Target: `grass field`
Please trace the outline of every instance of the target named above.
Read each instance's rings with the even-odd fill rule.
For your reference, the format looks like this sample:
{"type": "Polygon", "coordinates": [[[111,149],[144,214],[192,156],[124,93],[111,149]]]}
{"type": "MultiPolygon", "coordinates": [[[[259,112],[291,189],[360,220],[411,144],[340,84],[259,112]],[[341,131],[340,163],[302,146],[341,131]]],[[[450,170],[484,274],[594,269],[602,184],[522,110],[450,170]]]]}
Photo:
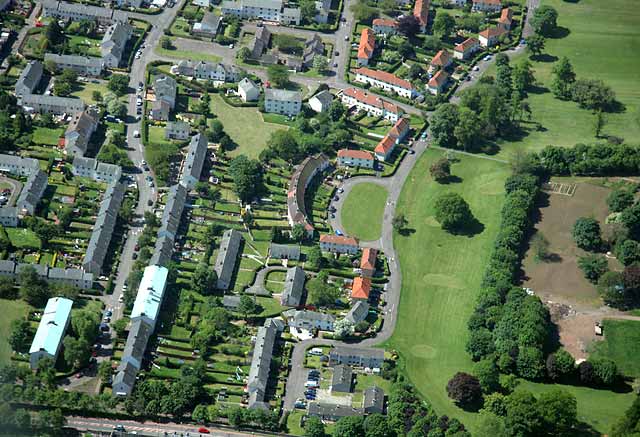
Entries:
{"type": "MultiPolygon", "coordinates": [[[[620,136],[635,145],[640,134],[640,84],[638,74],[640,70],[640,56],[630,56],[636,49],[640,33],[640,11],[633,0],[612,0],[605,2],[597,0],[584,0],[573,2],[558,0],[548,0],[544,3],[554,7],[559,11],[558,25],[569,30],[567,37],[546,40],[545,53],[551,56],[550,60],[568,56],[579,78],[601,79],[615,90],[618,99],[626,108],[624,112],[607,115],[608,122],[602,134],[620,136]]],[[[509,155],[516,149],[538,150],[548,145],[571,146],[577,143],[595,141],[593,127],[594,116],[591,111],[579,108],[576,103],[557,100],[549,91],[539,94],[530,94],[529,100],[532,111],[532,120],[541,124],[544,130],[540,131],[532,129],[522,141],[512,142],[504,141],[500,143],[502,155],[509,155]]],[[[542,87],[549,89],[552,80],[551,73],[554,62],[533,62],[536,78],[542,87]]],[[[496,74],[493,68],[488,74],[496,74]]]]}
{"type": "Polygon", "coordinates": [[[9,336],[11,323],[15,320],[26,316],[29,309],[29,306],[24,302],[20,300],[13,301],[11,300],[0,299],[0,306],[2,306],[2,317],[0,317],[0,330],[3,334],[0,337],[0,364],[4,364],[9,362],[11,355],[11,349],[8,343],[8,338],[9,336]]]}
{"type": "Polygon", "coordinates": [[[64,135],[65,129],[63,128],[59,128],[53,129],[41,127],[37,127],[34,131],[33,136],[33,142],[37,144],[50,145],[57,146],[60,136],[64,135]]]}
{"type": "Polygon", "coordinates": [[[488,256],[499,226],[499,212],[504,198],[503,183],[509,172],[509,167],[496,162],[465,156],[461,162],[452,165],[452,174],[461,178],[461,183],[442,185],[434,182],[429,173],[429,166],[443,154],[434,150],[427,150],[410,175],[398,201],[397,213],[404,213],[409,222],[407,228],[415,231],[403,236],[396,234],[394,240],[403,275],[403,284],[397,325],[388,346],[399,351],[404,358],[408,375],[417,387],[435,407],[438,413],[460,418],[467,425],[474,425],[476,417],[459,409],[448,399],[445,388],[448,380],[458,371],[470,371],[473,363],[464,348],[467,336],[467,320],[471,312],[488,256]],[[437,195],[451,191],[459,193],[467,200],[474,215],[484,225],[484,231],[472,237],[452,235],[442,230],[434,217],[433,200],[437,195]]]}
{"type": "Polygon", "coordinates": [[[158,45],[155,49],[156,54],[170,58],[178,59],[182,60],[187,59],[194,61],[202,61],[215,63],[216,62],[220,62],[221,58],[218,56],[210,54],[203,52],[197,52],[184,50],[172,49],[165,49],[158,45]]]}
{"type": "Polygon", "coordinates": [[[272,132],[286,128],[282,126],[263,122],[260,114],[257,109],[252,107],[242,108],[233,107],[224,102],[218,94],[211,94],[211,105],[212,111],[223,125],[225,131],[238,146],[237,148],[229,152],[229,156],[236,156],[243,153],[251,158],[257,158],[261,151],[266,147],[266,143],[272,132]]]}
{"type": "Polygon", "coordinates": [[[37,249],[41,248],[41,242],[37,235],[32,231],[28,229],[24,228],[5,228],[12,245],[17,248],[30,248],[37,249]]]}
{"type": "Polygon", "coordinates": [[[605,337],[604,341],[594,343],[591,357],[604,357],[609,358],[615,361],[621,373],[629,377],[640,377],[640,322],[627,320],[604,320],[604,331],[605,337]]]}
{"type": "MultiPolygon", "coordinates": [[[[94,104],[98,103],[93,98],[93,91],[99,91],[103,97],[109,92],[105,84],[101,83],[83,82],[85,83],[79,83],[78,89],[72,92],[72,96],[80,98],[84,101],[89,104],[94,104]]],[[[126,102],[126,97],[119,99],[126,102]]]]}
{"type": "Polygon", "coordinates": [[[362,240],[369,241],[379,239],[381,235],[382,221],[386,200],[388,194],[387,190],[379,185],[371,183],[363,183],[354,186],[345,201],[341,213],[341,222],[347,235],[356,237],[362,240]]]}

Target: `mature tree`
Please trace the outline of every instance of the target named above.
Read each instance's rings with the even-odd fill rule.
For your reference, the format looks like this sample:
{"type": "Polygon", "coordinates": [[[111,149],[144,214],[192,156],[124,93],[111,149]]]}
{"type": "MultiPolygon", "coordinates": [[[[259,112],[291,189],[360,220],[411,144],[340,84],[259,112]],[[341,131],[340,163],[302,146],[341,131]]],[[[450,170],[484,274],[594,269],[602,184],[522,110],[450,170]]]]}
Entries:
{"type": "Polygon", "coordinates": [[[497,66],[495,84],[499,92],[504,96],[510,96],[512,92],[513,83],[512,74],[512,69],[509,63],[508,57],[502,53],[500,53],[501,57],[496,56],[496,68],[497,66]],[[505,59],[502,63],[497,61],[501,59],[505,59]]]}
{"type": "Polygon", "coordinates": [[[331,104],[328,109],[328,114],[331,120],[335,122],[341,119],[345,113],[345,109],[344,107],[339,101],[335,100],[331,104]]]}
{"type": "Polygon", "coordinates": [[[307,232],[302,224],[295,224],[291,231],[291,236],[293,240],[297,242],[301,242],[305,240],[307,236],[307,232]]]}
{"type": "Polygon", "coordinates": [[[631,406],[626,411],[624,416],[619,419],[613,427],[610,436],[613,437],[637,437],[640,429],[640,396],[636,396],[631,406]]]}
{"type": "Polygon", "coordinates": [[[555,389],[541,394],[538,400],[538,408],[543,422],[543,426],[548,435],[561,437],[569,434],[577,423],[577,402],[574,395],[564,390],[555,389]]]}
{"type": "Polygon", "coordinates": [[[343,339],[351,336],[354,332],[354,324],[346,318],[338,319],[334,324],[334,336],[339,339],[343,339]]]}
{"type": "Polygon", "coordinates": [[[277,64],[275,64],[268,67],[267,74],[268,79],[270,83],[274,86],[278,88],[285,88],[289,83],[289,72],[286,66],[277,64]]]}
{"type": "Polygon", "coordinates": [[[309,251],[306,257],[305,267],[309,267],[311,269],[316,271],[320,269],[323,263],[323,259],[321,251],[318,246],[313,246],[309,251]]]}
{"type": "Polygon", "coordinates": [[[459,194],[450,192],[442,194],[436,198],[434,205],[436,219],[441,225],[443,229],[450,231],[459,231],[463,230],[465,226],[472,222],[473,216],[468,204],[459,194]]]}
{"type": "Polygon", "coordinates": [[[529,52],[531,56],[539,56],[543,51],[545,47],[545,37],[539,34],[534,34],[526,38],[526,48],[527,52],[529,52]]]}
{"type": "Polygon", "coordinates": [[[607,117],[603,114],[602,110],[597,110],[594,115],[593,124],[594,135],[596,138],[600,138],[602,131],[604,128],[607,122],[607,117]]]}
{"type": "Polygon", "coordinates": [[[106,109],[109,114],[115,117],[122,118],[126,117],[127,113],[127,108],[125,104],[118,100],[112,100],[107,103],[106,109]]]}
{"type": "Polygon", "coordinates": [[[603,385],[612,385],[616,380],[618,376],[618,372],[616,363],[612,360],[608,358],[598,358],[594,359],[590,359],[594,372],[598,382],[603,385]]]}
{"type": "Polygon", "coordinates": [[[482,138],[483,124],[476,112],[466,107],[461,107],[459,113],[458,122],[454,129],[454,135],[456,139],[456,147],[467,151],[474,150],[477,144],[482,138]]]}
{"type": "Polygon", "coordinates": [[[439,10],[436,15],[434,20],[432,29],[434,34],[441,38],[446,38],[452,33],[455,28],[455,20],[449,13],[439,10]]]}
{"type": "Polygon", "coordinates": [[[340,296],[340,291],[334,286],[328,283],[328,274],[323,271],[314,278],[307,281],[306,287],[308,292],[307,303],[317,306],[332,306],[340,296]]]}
{"type": "Polygon", "coordinates": [[[381,414],[377,414],[366,415],[364,422],[364,437],[394,437],[395,433],[391,428],[389,422],[386,417],[381,414]]]}
{"type": "Polygon", "coordinates": [[[420,23],[417,18],[413,15],[401,15],[397,20],[397,27],[399,32],[405,36],[410,37],[416,35],[420,30],[420,23]]]}
{"type": "Polygon", "coordinates": [[[477,435],[481,436],[504,437],[511,437],[507,432],[505,423],[503,418],[491,413],[484,412],[484,408],[482,412],[481,410],[480,419],[477,428],[477,435]]]}
{"type": "Polygon", "coordinates": [[[102,384],[107,384],[110,382],[113,372],[111,364],[109,361],[102,361],[98,366],[98,375],[100,378],[102,382],[102,384]]]}
{"type": "Polygon", "coordinates": [[[11,330],[8,338],[8,342],[12,349],[17,352],[26,352],[29,347],[32,334],[32,330],[30,324],[27,320],[19,319],[15,320],[11,323],[11,330]]]}
{"type": "Polygon", "coordinates": [[[611,212],[621,212],[633,204],[634,200],[634,196],[632,192],[626,189],[616,189],[609,194],[606,200],[608,207],[611,212]]]}
{"type": "Polygon", "coordinates": [[[328,70],[329,64],[327,57],[318,55],[316,55],[313,60],[312,64],[314,69],[320,72],[324,72],[328,70]]]}
{"type": "Polygon", "coordinates": [[[343,436],[351,436],[355,437],[364,435],[363,425],[364,417],[362,416],[351,416],[349,417],[344,417],[338,420],[335,426],[333,433],[334,437],[343,436]]]}
{"type": "Polygon", "coordinates": [[[430,167],[430,174],[435,181],[441,182],[445,181],[451,176],[450,169],[450,161],[445,158],[441,158],[433,163],[430,167]]]}
{"type": "Polygon", "coordinates": [[[303,152],[301,149],[295,136],[291,130],[277,130],[271,134],[267,142],[268,147],[277,157],[282,159],[291,163],[299,161],[303,157],[303,152]]]}
{"type": "Polygon", "coordinates": [[[531,63],[525,59],[516,64],[512,71],[513,89],[519,93],[522,98],[526,97],[526,90],[530,88],[534,83],[535,79],[531,63]]]}
{"type": "Polygon", "coordinates": [[[583,361],[577,366],[578,371],[578,375],[581,383],[587,385],[593,384],[596,380],[596,377],[592,363],[589,361],[583,361]]]}
{"type": "Polygon", "coordinates": [[[237,311],[241,313],[246,320],[249,314],[254,314],[258,311],[258,306],[255,301],[255,297],[252,297],[246,294],[240,296],[240,301],[238,306],[237,311]]]}
{"type": "Polygon", "coordinates": [[[236,54],[236,58],[241,61],[245,62],[251,58],[251,50],[247,47],[241,47],[236,54]]]}
{"type": "Polygon", "coordinates": [[[541,430],[542,422],[542,418],[537,407],[537,400],[530,392],[522,390],[518,390],[505,398],[505,408],[506,412],[505,419],[508,435],[513,436],[537,436],[541,430]]]}
{"type": "Polygon", "coordinates": [[[423,48],[428,51],[432,52],[436,52],[440,50],[443,46],[442,42],[438,37],[431,35],[426,35],[424,38],[423,48]]]}
{"type": "Polygon", "coordinates": [[[234,191],[243,202],[247,202],[253,199],[260,191],[262,187],[262,167],[259,161],[250,159],[245,155],[239,155],[231,160],[228,169],[230,175],[234,183],[234,191]]]}
{"type": "Polygon", "coordinates": [[[571,94],[572,87],[576,79],[576,75],[573,69],[572,65],[567,57],[563,57],[555,64],[552,71],[553,73],[553,79],[551,89],[554,95],[559,98],[566,99],[571,98],[571,94]]]}
{"type": "Polygon", "coordinates": [[[499,371],[494,360],[489,358],[479,361],[474,368],[474,373],[478,379],[484,393],[491,393],[500,390],[499,371]]]}
{"type": "Polygon", "coordinates": [[[22,268],[18,276],[18,281],[20,284],[20,297],[32,306],[39,307],[44,306],[50,295],[46,282],[39,278],[34,268],[30,266],[22,268]]]}
{"type": "Polygon", "coordinates": [[[610,110],[613,106],[616,100],[616,95],[612,88],[605,84],[602,80],[588,79],[578,79],[573,84],[571,90],[571,98],[575,101],[582,107],[587,109],[605,111],[610,110]]]}
{"type": "Polygon", "coordinates": [[[640,263],[636,263],[629,266],[626,266],[623,272],[623,281],[626,292],[633,293],[638,298],[640,294],[640,263]]]}
{"type": "Polygon", "coordinates": [[[122,96],[128,92],[129,82],[129,76],[120,74],[113,74],[109,79],[108,83],[107,88],[118,96],[122,96]]]}
{"type": "Polygon", "coordinates": [[[170,50],[174,49],[173,43],[171,39],[167,36],[162,36],[160,40],[161,48],[165,49],[166,50],[170,50]]]}
{"type": "Polygon", "coordinates": [[[603,255],[595,254],[589,254],[583,257],[578,257],[578,265],[583,272],[586,279],[593,283],[597,283],[599,279],[602,275],[608,271],[608,262],[603,255]]]}
{"type": "Polygon", "coordinates": [[[63,341],[64,347],[64,357],[67,364],[75,369],[81,368],[88,362],[90,355],[89,345],[85,339],[77,339],[68,335],[63,341]]]}
{"type": "Polygon", "coordinates": [[[618,272],[610,271],[603,274],[598,281],[597,289],[600,296],[606,304],[618,308],[624,307],[627,300],[627,296],[625,291],[623,275],[618,272]]]}
{"type": "Polygon", "coordinates": [[[445,103],[437,107],[437,108],[434,112],[430,122],[430,128],[433,140],[435,144],[441,147],[453,147],[458,143],[455,134],[455,129],[459,120],[459,111],[457,106],[449,103],[445,103]]]}
{"type": "Polygon", "coordinates": [[[410,65],[409,70],[407,74],[410,80],[415,80],[419,78],[423,76],[424,71],[421,66],[417,63],[414,63],[410,65]]]}
{"type": "Polygon", "coordinates": [[[620,216],[620,221],[626,226],[629,231],[630,236],[637,240],[640,235],[640,203],[636,203],[631,206],[626,208],[625,208],[620,216]]]}
{"type": "Polygon", "coordinates": [[[51,46],[56,46],[64,42],[65,38],[62,29],[56,20],[51,20],[45,31],[45,36],[47,43],[51,46]]]}
{"type": "Polygon", "coordinates": [[[518,374],[526,379],[535,380],[542,378],[544,375],[545,363],[543,354],[541,348],[530,346],[520,347],[516,361],[516,366],[518,374]]]}
{"type": "Polygon", "coordinates": [[[314,0],[301,0],[299,4],[300,8],[300,12],[303,22],[308,23],[313,23],[317,12],[316,9],[314,0]]]}
{"type": "Polygon", "coordinates": [[[576,221],[573,227],[572,234],[575,242],[577,246],[584,250],[591,251],[597,251],[601,249],[602,245],[600,226],[596,219],[587,217],[579,217],[576,221]]]}
{"type": "Polygon", "coordinates": [[[559,380],[571,376],[575,370],[575,359],[564,349],[559,349],[558,351],[548,356],[546,362],[547,375],[553,380],[559,380]]]}
{"type": "Polygon", "coordinates": [[[477,377],[463,372],[458,372],[450,379],[447,385],[447,395],[463,408],[475,405],[481,401],[482,397],[482,387],[477,377]]]}
{"type": "Polygon", "coordinates": [[[403,59],[411,58],[415,57],[415,53],[413,45],[408,41],[404,41],[398,46],[397,51],[397,52],[403,59]]]}
{"type": "Polygon", "coordinates": [[[85,310],[78,310],[71,315],[71,326],[77,338],[84,339],[88,343],[93,344],[96,339],[100,322],[100,317],[96,312],[85,310]]]}
{"type": "Polygon", "coordinates": [[[535,9],[533,16],[530,23],[535,32],[544,36],[552,36],[557,27],[558,12],[552,7],[547,5],[542,5],[535,9]]]}
{"type": "Polygon", "coordinates": [[[466,345],[466,350],[474,360],[478,360],[486,356],[495,351],[495,346],[492,333],[484,327],[480,327],[469,332],[469,338],[466,345]]]}
{"type": "Polygon", "coordinates": [[[548,260],[550,256],[549,249],[550,244],[541,231],[537,231],[531,239],[530,245],[533,251],[535,260],[538,261],[544,261],[548,260]]]}
{"type": "Polygon", "coordinates": [[[378,11],[376,8],[369,6],[364,0],[359,0],[350,6],[351,11],[353,12],[355,21],[367,24],[371,23],[372,20],[378,17],[378,11]]]}
{"type": "Polygon", "coordinates": [[[616,246],[615,251],[616,255],[618,259],[623,265],[628,266],[640,260],[640,243],[634,240],[628,240],[624,241],[616,246]]]}
{"type": "Polygon", "coordinates": [[[217,274],[215,270],[205,262],[201,262],[196,267],[191,279],[191,285],[193,290],[203,295],[207,295],[211,294],[215,291],[217,280],[217,274]]]}
{"type": "Polygon", "coordinates": [[[317,417],[311,417],[306,420],[304,428],[304,437],[326,437],[325,426],[323,422],[317,417]]]}
{"type": "Polygon", "coordinates": [[[6,299],[13,300],[18,298],[19,294],[18,290],[15,286],[14,280],[9,277],[0,277],[0,299],[6,299]]]}

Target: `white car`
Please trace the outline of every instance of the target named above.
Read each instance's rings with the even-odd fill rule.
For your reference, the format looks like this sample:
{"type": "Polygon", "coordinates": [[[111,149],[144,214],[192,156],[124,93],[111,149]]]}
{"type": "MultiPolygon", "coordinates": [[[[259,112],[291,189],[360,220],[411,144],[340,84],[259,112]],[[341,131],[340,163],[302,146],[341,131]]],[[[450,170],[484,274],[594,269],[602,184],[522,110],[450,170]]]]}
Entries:
{"type": "Polygon", "coordinates": [[[479,71],[479,66],[475,65],[477,66],[474,66],[472,70],[475,71],[479,71]]]}
{"type": "Polygon", "coordinates": [[[140,132],[137,130],[135,130],[133,134],[134,138],[139,138],[140,136],[140,132]]]}

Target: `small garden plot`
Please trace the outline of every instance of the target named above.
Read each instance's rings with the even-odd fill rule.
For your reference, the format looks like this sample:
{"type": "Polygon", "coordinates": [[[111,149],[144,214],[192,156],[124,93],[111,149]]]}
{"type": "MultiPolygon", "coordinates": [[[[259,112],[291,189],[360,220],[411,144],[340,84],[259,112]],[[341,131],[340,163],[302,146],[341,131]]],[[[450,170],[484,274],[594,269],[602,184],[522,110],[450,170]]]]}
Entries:
{"type": "Polygon", "coordinates": [[[270,271],[266,278],[265,285],[266,289],[273,293],[282,293],[284,288],[284,284],[286,273],[282,271],[270,271]]]}
{"type": "Polygon", "coordinates": [[[6,231],[13,246],[20,249],[40,249],[42,245],[39,237],[32,231],[28,229],[24,228],[5,228],[6,231]]]}
{"type": "Polygon", "coordinates": [[[595,359],[600,357],[611,359],[616,362],[619,370],[624,376],[636,378],[640,376],[640,360],[637,359],[640,355],[640,321],[622,320],[604,320],[604,340],[593,343],[590,359],[595,359]]]}
{"type": "Polygon", "coordinates": [[[64,127],[58,128],[50,128],[38,127],[34,130],[32,139],[34,143],[39,144],[46,145],[57,146],[60,138],[64,135],[65,129],[64,127]]]}
{"type": "Polygon", "coordinates": [[[72,35],[68,37],[68,46],[73,54],[87,56],[101,57],[100,47],[101,39],[95,38],[90,38],[86,36],[78,35],[72,35]]]}

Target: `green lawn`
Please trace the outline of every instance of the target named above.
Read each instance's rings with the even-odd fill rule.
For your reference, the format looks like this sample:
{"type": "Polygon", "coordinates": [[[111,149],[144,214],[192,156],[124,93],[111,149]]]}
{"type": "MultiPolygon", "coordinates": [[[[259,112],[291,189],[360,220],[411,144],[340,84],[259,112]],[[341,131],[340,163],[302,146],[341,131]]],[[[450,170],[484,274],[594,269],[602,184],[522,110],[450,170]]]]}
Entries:
{"type": "Polygon", "coordinates": [[[2,313],[2,317],[0,317],[0,332],[4,333],[0,337],[0,364],[4,364],[9,362],[12,352],[8,342],[11,323],[15,320],[26,316],[30,308],[24,301],[18,300],[13,301],[11,300],[0,299],[0,304],[3,308],[2,313]]]}
{"type": "MultiPolygon", "coordinates": [[[[634,0],[612,0],[605,2],[597,0],[583,0],[576,2],[557,0],[548,0],[544,3],[554,7],[559,11],[558,25],[571,30],[567,37],[546,39],[545,53],[558,58],[565,56],[569,58],[579,78],[601,79],[615,90],[618,100],[627,107],[623,113],[607,114],[608,123],[603,130],[604,135],[617,135],[634,144],[640,135],[640,84],[637,72],[640,71],[640,56],[631,56],[640,37],[640,12],[634,0]]],[[[541,124],[544,129],[539,131],[531,129],[529,135],[519,142],[501,142],[502,155],[508,156],[516,149],[538,150],[548,145],[571,146],[580,142],[586,143],[595,141],[593,127],[594,116],[591,111],[579,108],[575,103],[556,100],[550,92],[539,94],[530,94],[529,100],[532,111],[532,120],[541,124]]],[[[536,80],[547,89],[551,86],[553,62],[533,62],[536,80]]],[[[488,74],[495,74],[494,68],[488,74]]]]}
{"type": "Polygon", "coordinates": [[[41,249],[41,242],[37,235],[32,231],[28,229],[24,228],[5,228],[12,245],[17,248],[28,248],[41,249]]]}
{"type": "Polygon", "coordinates": [[[58,140],[60,136],[64,135],[65,129],[63,128],[56,128],[54,129],[41,127],[37,127],[33,133],[33,142],[37,144],[47,145],[51,145],[55,146],[58,144],[58,140]]]}
{"type": "Polygon", "coordinates": [[[181,59],[189,59],[193,61],[202,61],[215,63],[221,61],[220,57],[204,52],[198,52],[182,50],[172,49],[165,49],[158,45],[155,49],[156,54],[170,58],[181,59]]]}
{"type": "Polygon", "coordinates": [[[594,343],[591,357],[600,357],[609,358],[615,361],[621,373],[629,377],[640,377],[640,322],[627,320],[604,320],[604,341],[594,343]]]}
{"type": "Polygon", "coordinates": [[[173,144],[171,140],[165,139],[165,128],[162,126],[158,126],[148,125],[148,139],[150,143],[157,145],[162,145],[169,146],[173,144]]]}
{"type": "Polygon", "coordinates": [[[99,46],[102,40],[98,39],[92,39],[85,36],[75,35],[70,35],[68,38],[68,44],[73,53],[79,55],[100,57],[101,55],[99,46]]]}
{"type": "Polygon", "coordinates": [[[341,213],[341,220],[346,234],[367,241],[376,240],[380,238],[382,226],[382,221],[386,200],[388,193],[384,187],[373,183],[363,183],[355,186],[349,194],[344,203],[341,213]]]}
{"type": "MultiPolygon", "coordinates": [[[[93,98],[93,91],[99,91],[103,98],[109,91],[105,85],[101,83],[86,82],[82,82],[78,84],[77,89],[72,92],[72,96],[80,98],[87,104],[94,104],[98,103],[93,98]]],[[[126,101],[126,97],[124,97],[119,100],[126,101]]]]}
{"type": "Polygon", "coordinates": [[[251,107],[239,108],[241,107],[233,107],[224,102],[219,95],[213,94],[211,97],[211,105],[212,111],[223,125],[225,131],[238,146],[237,148],[229,152],[229,156],[236,156],[243,153],[251,158],[257,158],[262,150],[266,148],[266,143],[272,133],[278,130],[285,129],[285,127],[264,122],[257,108],[251,107]]]}

